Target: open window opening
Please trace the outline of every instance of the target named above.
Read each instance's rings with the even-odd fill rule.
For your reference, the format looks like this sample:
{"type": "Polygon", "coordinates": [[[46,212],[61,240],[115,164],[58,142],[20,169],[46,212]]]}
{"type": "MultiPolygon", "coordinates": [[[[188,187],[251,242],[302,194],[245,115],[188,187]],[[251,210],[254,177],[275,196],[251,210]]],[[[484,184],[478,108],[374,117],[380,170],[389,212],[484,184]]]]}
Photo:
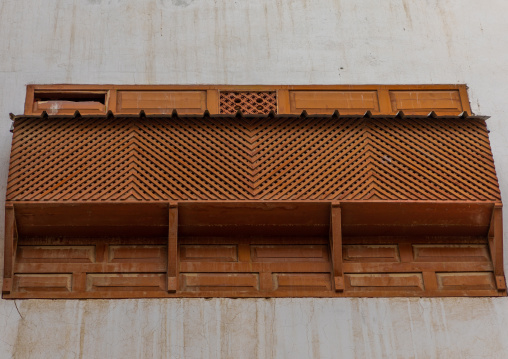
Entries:
{"type": "Polygon", "coordinates": [[[70,114],[77,110],[86,114],[100,114],[106,112],[107,98],[107,91],[34,91],[33,112],[39,112],[46,111],[49,115],[64,114],[70,114]]]}

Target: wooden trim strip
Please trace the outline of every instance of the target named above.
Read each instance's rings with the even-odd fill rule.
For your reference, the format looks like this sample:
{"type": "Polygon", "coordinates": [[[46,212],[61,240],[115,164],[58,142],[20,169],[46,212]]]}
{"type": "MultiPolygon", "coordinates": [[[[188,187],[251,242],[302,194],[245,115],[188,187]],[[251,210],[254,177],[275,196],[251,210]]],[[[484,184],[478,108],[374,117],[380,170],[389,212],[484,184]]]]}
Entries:
{"type": "Polygon", "coordinates": [[[332,254],[331,256],[332,260],[333,272],[335,291],[344,291],[344,282],[342,266],[342,222],[340,202],[332,202],[331,209],[331,246],[332,254]]]}
{"type": "Polygon", "coordinates": [[[178,275],[178,204],[171,202],[169,205],[168,228],[168,250],[167,252],[168,256],[167,263],[168,267],[167,274],[167,288],[168,292],[176,292],[178,285],[177,281],[178,275]]]}
{"type": "Polygon", "coordinates": [[[5,210],[5,226],[4,249],[4,270],[2,292],[4,294],[10,293],[12,286],[13,265],[15,252],[15,235],[16,229],[14,207],[12,204],[7,204],[5,210]]]}

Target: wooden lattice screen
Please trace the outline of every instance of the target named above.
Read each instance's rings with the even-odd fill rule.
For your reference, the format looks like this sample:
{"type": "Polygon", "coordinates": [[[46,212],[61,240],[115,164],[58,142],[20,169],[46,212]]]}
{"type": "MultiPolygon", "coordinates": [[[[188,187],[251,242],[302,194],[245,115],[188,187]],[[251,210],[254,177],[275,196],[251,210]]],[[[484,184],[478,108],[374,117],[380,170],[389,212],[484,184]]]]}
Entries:
{"type": "Polygon", "coordinates": [[[4,298],[91,298],[197,296],[383,296],[504,295],[500,195],[483,117],[391,116],[310,116],[168,115],[146,116],[44,116],[16,116],[7,194],[7,229],[4,298]]]}
{"type": "Polygon", "coordinates": [[[28,87],[25,115],[13,117],[13,138],[7,192],[3,298],[251,297],[434,296],[497,296],[506,294],[503,266],[501,199],[484,117],[470,116],[465,86],[242,86],[117,86],[40,85],[28,87]]]}
{"type": "Polygon", "coordinates": [[[220,104],[219,102],[220,113],[225,114],[234,114],[239,111],[245,114],[268,114],[272,111],[276,112],[277,110],[276,92],[269,92],[265,91],[257,92],[220,92],[220,104]]]}

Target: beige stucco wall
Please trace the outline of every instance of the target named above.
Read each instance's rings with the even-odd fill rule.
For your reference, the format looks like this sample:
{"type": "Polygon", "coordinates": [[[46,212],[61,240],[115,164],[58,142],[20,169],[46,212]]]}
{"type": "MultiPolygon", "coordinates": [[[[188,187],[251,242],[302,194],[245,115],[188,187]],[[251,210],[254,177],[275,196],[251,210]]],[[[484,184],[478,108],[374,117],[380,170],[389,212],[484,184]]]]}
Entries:
{"type": "MultiPolygon", "coordinates": [[[[250,2],[239,0],[43,0],[0,0],[0,214],[2,219],[11,134],[8,113],[22,113],[26,83],[193,84],[414,84],[467,83],[474,113],[493,116],[488,122],[497,171],[504,197],[508,197],[508,118],[508,41],[507,2],[503,0],[432,0],[426,1],[392,0],[377,1],[367,0],[259,0],[250,2]]],[[[508,358],[508,299],[449,299],[233,299],[73,301],[0,301],[0,358],[118,358],[155,357],[180,358],[306,358],[310,357],[335,358],[508,358]]],[[[508,228],[508,214],[506,210],[504,226],[508,228]]]]}

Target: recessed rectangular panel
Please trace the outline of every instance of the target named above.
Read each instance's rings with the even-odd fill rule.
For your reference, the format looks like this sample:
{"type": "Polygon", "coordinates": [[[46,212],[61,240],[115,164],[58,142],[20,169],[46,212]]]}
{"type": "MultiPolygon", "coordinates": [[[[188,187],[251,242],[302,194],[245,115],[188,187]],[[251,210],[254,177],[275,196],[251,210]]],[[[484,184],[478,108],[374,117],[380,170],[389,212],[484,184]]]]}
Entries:
{"type": "Polygon", "coordinates": [[[344,261],[349,262],[399,262],[400,260],[397,245],[343,245],[343,257],[344,261]]]}
{"type": "Polygon", "coordinates": [[[450,290],[473,289],[496,289],[495,279],[493,273],[489,272],[465,272],[461,273],[436,273],[438,285],[438,289],[450,290]]]}
{"type": "Polygon", "coordinates": [[[305,110],[311,114],[324,114],[333,113],[336,109],[343,113],[350,113],[359,114],[367,111],[378,112],[379,110],[377,91],[290,91],[290,108],[292,113],[299,113],[305,110]]]}
{"type": "Polygon", "coordinates": [[[166,262],[167,250],[165,246],[157,245],[116,245],[114,246],[109,246],[109,261],[113,263],[121,262],[122,263],[149,262],[166,262]]]}
{"type": "Polygon", "coordinates": [[[118,91],[117,96],[117,111],[120,113],[139,113],[142,109],[147,113],[170,114],[174,109],[183,114],[188,113],[202,114],[206,109],[206,91],[118,91]]]}
{"type": "Polygon", "coordinates": [[[221,273],[185,273],[181,275],[184,291],[249,291],[258,290],[259,286],[259,278],[258,274],[252,273],[241,273],[237,274],[221,273]]]}
{"type": "Polygon", "coordinates": [[[151,291],[164,290],[165,286],[165,274],[151,273],[128,273],[124,274],[87,274],[87,291],[151,291]]]}
{"type": "Polygon", "coordinates": [[[385,273],[381,274],[346,274],[346,286],[350,290],[412,290],[410,291],[419,290],[423,290],[423,278],[421,273],[385,273]]]}
{"type": "Polygon", "coordinates": [[[95,246],[28,246],[20,245],[17,250],[17,261],[21,263],[29,262],[30,263],[91,263],[95,262],[95,246]]]}
{"type": "Polygon", "coordinates": [[[420,262],[489,262],[490,260],[489,251],[486,245],[461,244],[459,245],[438,245],[431,244],[427,245],[413,245],[415,257],[415,261],[420,262]]]}
{"type": "Polygon", "coordinates": [[[219,262],[234,262],[238,260],[237,249],[237,245],[180,245],[180,261],[219,262]]]}
{"type": "Polygon", "coordinates": [[[394,111],[399,111],[401,110],[409,113],[416,112],[425,112],[435,111],[459,113],[463,111],[459,91],[457,90],[420,91],[411,90],[409,91],[390,91],[390,97],[392,109],[394,111]]]}
{"type": "Polygon", "coordinates": [[[71,291],[72,283],[72,274],[16,274],[14,278],[13,286],[15,291],[20,292],[37,292],[41,291],[62,292],[67,292],[71,291]]]}
{"type": "Polygon", "coordinates": [[[306,273],[273,273],[274,279],[273,281],[274,285],[274,290],[280,290],[289,291],[294,289],[301,290],[317,290],[322,291],[327,290],[331,290],[331,284],[330,273],[315,273],[310,274],[306,273]]]}
{"type": "Polygon", "coordinates": [[[328,260],[328,247],[324,245],[253,245],[251,248],[251,256],[253,262],[286,262],[317,261],[322,262],[328,260]]]}

